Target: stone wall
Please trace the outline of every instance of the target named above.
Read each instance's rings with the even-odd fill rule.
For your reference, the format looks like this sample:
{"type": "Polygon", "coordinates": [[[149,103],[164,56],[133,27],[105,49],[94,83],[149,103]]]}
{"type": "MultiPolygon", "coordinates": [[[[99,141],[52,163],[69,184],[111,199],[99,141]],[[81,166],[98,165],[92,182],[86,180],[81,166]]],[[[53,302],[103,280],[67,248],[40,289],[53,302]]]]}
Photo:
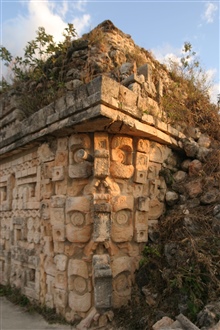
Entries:
{"type": "Polygon", "coordinates": [[[142,250],[165,207],[166,184],[159,172],[174,158],[172,149],[177,149],[179,140],[183,135],[156,117],[144,114],[141,108],[145,100],[127,88],[106,77],[100,77],[80,87],[26,119],[22,115],[18,115],[16,108],[1,108],[0,175],[0,283],[19,287],[25,295],[55,309],[69,321],[84,318],[96,309],[100,314],[114,307],[126,305],[131,298],[131,289],[134,282],[134,272],[138,267],[142,250]],[[118,102],[123,94],[123,101],[118,102]]]}

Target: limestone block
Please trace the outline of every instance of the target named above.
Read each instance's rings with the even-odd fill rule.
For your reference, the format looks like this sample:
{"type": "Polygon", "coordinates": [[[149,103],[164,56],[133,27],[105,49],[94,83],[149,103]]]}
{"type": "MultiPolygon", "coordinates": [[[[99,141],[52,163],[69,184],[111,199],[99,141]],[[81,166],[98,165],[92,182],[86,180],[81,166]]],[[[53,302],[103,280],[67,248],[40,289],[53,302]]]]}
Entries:
{"type": "Polygon", "coordinates": [[[33,240],[35,244],[39,244],[40,242],[41,236],[40,232],[35,230],[33,240]]]}
{"type": "Polygon", "coordinates": [[[66,256],[63,254],[59,254],[54,257],[54,261],[56,265],[57,270],[60,271],[65,271],[67,266],[67,256],[66,256]]]}
{"type": "Polygon", "coordinates": [[[75,254],[78,249],[79,248],[70,242],[66,241],[64,244],[64,254],[68,256],[66,257],[71,257],[75,254]]]}
{"type": "Polygon", "coordinates": [[[48,294],[52,294],[54,290],[54,283],[55,277],[50,275],[46,275],[46,279],[47,291],[48,294]]]}
{"type": "Polygon", "coordinates": [[[46,257],[44,264],[44,269],[47,275],[50,275],[54,277],[57,272],[56,267],[54,263],[54,261],[52,257],[48,256],[49,257],[46,257]]]}
{"type": "Polygon", "coordinates": [[[153,162],[149,162],[148,171],[148,179],[155,179],[159,178],[159,173],[161,169],[161,164],[158,164],[153,162]]]}
{"type": "Polygon", "coordinates": [[[106,178],[104,177],[109,176],[109,170],[110,162],[108,158],[95,158],[94,163],[94,176],[100,178],[106,178]]]}
{"type": "Polygon", "coordinates": [[[132,215],[132,211],[128,209],[122,209],[118,211],[113,213],[112,214],[112,223],[111,236],[114,242],[120,242],[131,241],[133,236],[133,232],[132,215]]]}
{"type": "Polygon", "coordinates": [[[54,162],[55,166],[64,166],[68,164],[68,151],[58,151],[60,152],[56,152],[55,160],[54,162]]]}
{"type": "Polygon", "coordinates": [[[64,167],[62,166],[56,166],[52,168],[52,181],[59,181],[64,180],[64,167]]]}
{"type": "MultiPolygon", "coordinates": [[[[160,191],[161,185],[161,180],[157,179],[151,179],[149,180],[148,181],[148,192],[151,199],[158,198],[161,193],[161,189],[160,191]]],[[[164,191],[163,192],[164,194],[164,191]]]]}
{"type": "Polygon", "coordinates": [[[97,213],[110,213],[112,209],[111,203],[110,205],[108,202],[105,202],[95,201],[94,199],[94,212],[97,213]]]}
{"type": "Polygon", "coordinates": [[[92,172],[92,167],[91,163],[85,161],[85,162],[81,164],[69,165],[68,169],[69,177],[74,179],[79,178],[86,178],[90,176],[91,176],[92,172]]]}
{"type": "Polygon", "coordinates": [[[66,200],[66,196],[64,195],[53,195],[55,196],[51,196],[51,201],[50,199],[51,205],[51,207],[54,208],[63,208],[65,205],[66,200]]]}
{"type": "Polygon", "coordinates": [[[41,200],[40,207],[40,215],[43,220],[47,220],[50,219],[50,209],[49,204],[50,206],[50,201],[48,200],[43,200],[42,202],[41,200]]]}
{"type": "Polygon", "coordinates": [[[87,263],[85,261],[81,260],[74,259],[70,259],[68,265],[68,276],[74,275],[82,277],[88,279],[89,276],[88,273],[87,263]]]}
{"type": "Polygon", "coordinates": [[[148,140],[144,139],[138,139],[137,146],[137,151],[144,153],[147,153],[148,155],[150,148],[150,142],[148,140]]]}
{"type": "Polygon", "coordinates": [[[135,233],[134,238],[135,236],[135,241],[139,243],[142,242],[147,242],[148,240],[148,213],[143,211],[136,211],[135,214],[135,233]]]}
{"type": "Polygon", "coordinates": [[[108,134],[103,132],[97,132],[95,133],[94,134],[94,156],[97,157],[105,158],[109,157],[109,147],[108,134]]]}
{"type": "MultiPolygon", "coordinates": [[[[27,237],[27,239],[28,243],[32,243],[34,240],[34,234],[35,232],[33,228],[32,230],[28,230],[27,237]]],[[[15,243],[17,240],[18,239],[15,239],[15,243]]]]}
{"type": "Polygon", "coordinates": [[[54,289],[54,302],[55,306],[61,307],[62,308],[66,308],[67,304],[67,292],[63,290],[58,289],[54,289]]]}
{"type": "Polygon", "coordinates": [[[152,162],[159,163],[163,163],[164,159],[164,147],[160,145],[157,143],[153,142],[152,144],[151,142],[150,149],[150,161],[152,162]]]}
{"type": "Polygon", "coordinates": [[[69,149],[72,150],[76,148],[79,149],[80,147],[84,147],[85,149],[89,149],[91,144],[90,137],[88,135],[84,134],[73,134],[75,135],[71,135],[69,139],[69,149]]]}
{"type": "Polygon", "coordinates": [[[134,200],[133,196],[116,196],[112,198],[112,205],[113,211],[117,212],[118,211],[122,209],[128,209],[133,210],[134,204],[134,200]]]}
{"type": "Polygon", "coordinates": [[[83,213],[76,211],[77,212],[73,212],[71,219],[72,223],[68,223],[66,226],[66,235],[67,239],[71,242],[79,243],[83,243],[88,242],[91,236],[92,232],[92,227],[90,222],[89,224],[86,218],[87,218],[83,213]]]}
{"type": "Polygon", "coordinates": [[[112,273],[110,265],[110,261],[109,256],[104,254],[105,255],[94,255],[93,258],[93,273],[94,289],[94,293],[95,307],[98,308],[110,308],[112,305],[112,273]]]}
{"type": "Polygon", "coordinates": [[[129,178],[133,175],[134,169],[133,165],[132,164],[133,160],[132,159],[132,152],[133,150],[132,139],[127,137],[121,136],[114,136],[112,140],[111,146],[112,146],[111,156],[112,162],[111,160],[110,171],[112,175],[113,176],[119,178],[129,178]]]}
{"type": "Polygon", "coordinates": [[[44,236],[44,251],[45,255],[51,256],[52,254],[53,256],[53,244],[52,237],[48,236],[44,236]]]}
{"type": "Polygon", "coordinates": [[[104,214],[103,212],[101,213],[95,212],[94,216],[93,233],[93,238],[94,242],[103,242],[110,239],[110,228],[111,224],[110,213],[105,212],[104,214]]]}
{"type": "Polygon", "coordinates": [[[63,290],[66,290],[67,288],[67,276],[66,272],[60,272],[62,271],[57,272],[57,270],[55,276],[55,281],[54,283],[56,288],[63,290]]]}
{"type": "Polygon", "coordinates": [[[61,137],[63,138],[58,138],[57,141],[57,151],[63,151],[67,150],[68,144],[68,139],[65,137],[61,137]]]}
{"type": "MultiPolygon", "coordinates": [[[[70,291],[69,296],[69,304],[70,308],[77,312],[87,312],[91,307],[92,306],[91,301],[91,293],[89,292],[84,293],[86,294],[81,294],[81,287],[76,287],[76,292],[74,291],[70,291]]],[[[76,284],[77,286],[77,283],[76,284]]]]}
{"type": "Polygon", "coordinates": [[[50,210],[50,220],[52,225],[55,226],[64,224],[65,220],[65,217],[64,208],[60,207],[52,207],[50,210]]]}
{"type": "Polygon", "coordinates": [[[113,177],[117,178],[121,178],[126,179],[131,178],[134,172],[134,166],[132,165],[126,165],[116,162],[111,162],[110,168],[110,172],[113,177]]]}
{"type": "Polygon", "coordinates": [[[149,197],[141,196],[142,197],[138,197],[137,202],[138,202],[137,204],[137,208],[139,211],[143,211],[148,212],[149,210],[149,199],[150,201],[149,197]]]}
{"type": "Polygon", "coordinates": [[[90,148],[91,142],[89,136],[85,134],[81,134],[77,135],[72,135],[69,140],[69,176],[72,178],[85,178],[89,177],[92,173],[92,157],[90,154],[90,148]]]}
{"type": "Polygon", "coordinates": [[[111,267],[112,271],[113,278],[117,277],[118,275],[119,274],[123,272],[131,272],[131,258],[126,256],[122,256],[124,257],[117,257],[113,259],[111,267]]]}
{"type": "Polygon", "coordinates": [[[143,75],[145,79],[145,81],[150,82],[152,81],[152,68],[150,64],[151,63],[147,63],[143,65],[137,68],[139,69],[137,71],[139,75],[143,75]]]}
{"type": "Polygon", "coordinates": [[[45,143],[41,145],[38,149],[38,156],[41,162],[47,162],[53,160],[54,160],[55,156],[48,143],[45,143]]]}
{"type": "Polygon", "coordinates": [[[135,82],[135,83],[130,84],[128,87],[128,89],[135,93],[135,94],[139,95],[141,92],[141,88],[140,84],[135,82]]]}
{"type": "Polygon", "coordinates": [[[147,182],[147,171],[148,167],[149,157],[143,153],[137,152],[136,155],[136,164],[134,178],[134,182],[140,183],[144,183],[143,184],[147,182]]]}
{"type": "Polygon", "coordinates": [[[133,108],[136,107],[137,99],[137,95],[133,92],[131,91],[127,88],[121,85],[119,85],[119,97],[118,95],[119,102],[123,103],[122,104],[122,107],[127,106],[129,106],[129,108],[133,108]]]}
{"type": "Polygon", "coordinates": [[[149,219],[150,219],[154,220],[159,218],[163,213],[165,209],[164,205],[165,204],[161,202],[156,198],[149,200],[149,210],[148,215],[149,219]]]}
{"type": "Polygon", "coordinates": [[[55,192],[53,192],[57,195],[66,195],[67,193],[67,181],[66,181],[64,176],[64,180],[60,180],[55,182],[55,192]]]}
{"type": "Polygon", "coordinates": [[[80,295],[86,294],[87,292],[91,292],[92,288],[91,285],[91,281],[80,276],[72,275],[68,277],[68,289],[71,291],[76,291],[74,292],[80,295]]]}
{"type": "Polygon", "coordinates": [[[54,246],[54,253],[63,254],[65,250],[64,242],[56,241],[53,242],[54,246]]]}
{"type": "Polygon", "coordinates": [[[66,231],[67,235],[67,239],[71,242],[87,242],[90,238],[91,233],[92,229],[91,224],[91,217],[90,213],[91,203],[90,199],[85,197],[68,197],[66,201],[67,223],[66,231]]]}
{"type": "Polygon", "coordinates": [[[115,154],[115,158],[113,153],[112,158],[112,159],[116,161],[120,161],[121,163],[130,164],[131,164],[132,160],[132,156],[131,154],[133,150],[133,143],[132,138],[127,137],[123,136],[117,136],[117,135],[113,137],[111,144],[112,149],[120,149],[125,152],[123,153],[115,154]]]}
{"type": "Polygon", "coordinates": [[[41,181],[41,198],[44,199],[49,199],[54,193],[54,189],[51,181],[49,180],[51,179],[46,179],[41,181]]]}
{"type": "Polygon", "coordinates": [[[63,225],[56,225],[52,227],[53,241],[57,241],[60,242],[65,241],[65,226],[63,225]]]}
{"type": "Polygon", "coordinates": [[[140,152],[136,152],[136,168],[138,169],[147,170],[148,166],[149,158],[146,154],[140,152]]]}
{"type": "Polygon", "coordinates": [[[113,281],[113,307],[117,308],[127,304],[128,302],[131,298],[131,258],[127,257],[120,257],[118,258],[114,258],[112,263],[113,281]]]}
{"type": "Polygon", "coordinates": [[[74,211],[79,211],[85,213],[89,212],[91,208],[91,199],[83,196],[79,197],[67,197],[66,202],[66,208],[67,218],[67,222],[70,222],[71,220],[71,212],[74,211]]]}

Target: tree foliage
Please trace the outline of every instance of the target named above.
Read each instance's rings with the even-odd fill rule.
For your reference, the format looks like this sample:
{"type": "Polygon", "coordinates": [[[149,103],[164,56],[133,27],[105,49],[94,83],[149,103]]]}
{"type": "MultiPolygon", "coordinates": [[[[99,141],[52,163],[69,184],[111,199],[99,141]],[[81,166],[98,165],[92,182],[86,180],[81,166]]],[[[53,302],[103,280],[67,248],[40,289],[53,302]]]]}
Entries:
{"type": "MultiPolygon", "coordinates": [[[[56,43],[53,36],[47,33],[46,32],[44,27],[39,27],[36,32],[36,36],[34,40],[28,42],[24,49],[24,57],[19,56],[13,57],[11,53],[3,46],[0,46],[0,58],[3,62],[5,66],[10,68],[12,73],[12,80],[24,81],[29,79],[36,80],[47,78],[52,78],[51,72],[45,72],[45,61],[51,56],[54,65],[58,57],[57,58],[56,54],[60,54],[65,55],[67,51],[71,44],[72,39],[76,37],[76,31],[72,23],[68,23],[68,26],[64,30],[63,34],[64,40],[63,42],[56,43]]],[[[4,76],[2,79],[2,83],[6,82],[5,81],[4,76]]]]}

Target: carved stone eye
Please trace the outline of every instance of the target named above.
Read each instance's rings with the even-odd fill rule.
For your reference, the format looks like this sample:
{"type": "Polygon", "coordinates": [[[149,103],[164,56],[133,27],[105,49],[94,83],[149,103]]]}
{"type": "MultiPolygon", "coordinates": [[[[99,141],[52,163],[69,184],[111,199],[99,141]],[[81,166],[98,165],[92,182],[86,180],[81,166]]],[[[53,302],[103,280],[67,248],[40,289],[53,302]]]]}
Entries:
{"type": "Polygon", "coordinates": [[[88,158],[88,154],[87,153],[84,149],[79,149],[77,150],[76,150],[73,156],[74,160],[76,163],[80,163],[84,161],[88,158]]]}

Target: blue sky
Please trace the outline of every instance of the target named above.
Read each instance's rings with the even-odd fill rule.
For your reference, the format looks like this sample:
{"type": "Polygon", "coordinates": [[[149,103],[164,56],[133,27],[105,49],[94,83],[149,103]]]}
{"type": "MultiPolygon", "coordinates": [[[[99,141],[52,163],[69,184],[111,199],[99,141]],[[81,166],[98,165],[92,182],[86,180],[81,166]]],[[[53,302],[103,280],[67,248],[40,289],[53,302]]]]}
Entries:
{"type": "Polygon", "coordinates": [[[123,0],[119,1],[83,0],[72,1],[64,0],[60,1],[44,0],[1,0],[1,39],[0,44],[5,45],[13,54],[22,56],[24,45],[35,37],[35,32],[39,26],[44,26],[47,32],[53,34],[57,40],[61,39],[62,32],[68,22],[74,23],[79,36],[89,31],[103,21],[109,19],[120,29],[124,32],[130,34],[136,44],[150,51],[161,61],[171,56],[180,57],[182,47],[185,41],[190,41],[199,58],[202,67],[207,71],[209,77],[213,79],[214,85],[212,93],[212,100],[215,101],[219,91],[220,71],[220,24],[219,1],[203,1],[199,0],[191,1],[168,1],[164,0],[156,1],[137,0],[135,1],[123,0]]]}

